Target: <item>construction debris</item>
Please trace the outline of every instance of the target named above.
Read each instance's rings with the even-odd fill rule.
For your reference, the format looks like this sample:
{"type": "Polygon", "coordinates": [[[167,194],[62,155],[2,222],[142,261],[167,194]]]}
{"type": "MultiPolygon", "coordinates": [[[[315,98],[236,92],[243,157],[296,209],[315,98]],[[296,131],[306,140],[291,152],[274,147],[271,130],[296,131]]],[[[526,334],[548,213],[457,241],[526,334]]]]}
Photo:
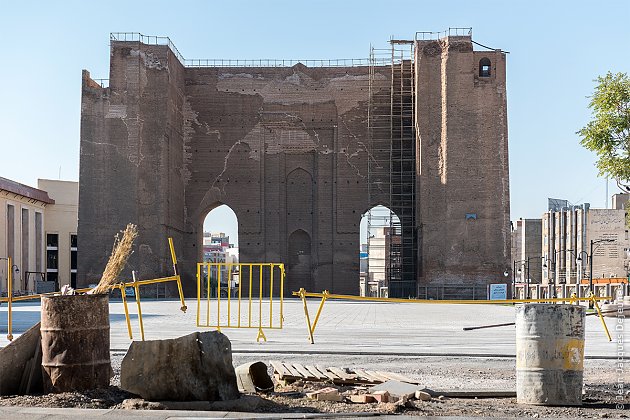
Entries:
{"type": "Polygon", "coordinates": [[[430,401],[432,398],[431,394],[425,391],[421,390],[417,390],[414,395],[415,399],[423,401],[430,401]]]}
{"type": "Polygon", "coordinates": [[[41,355],[40,322],[38,323],[0,350],[0,388],[0,396],[13,395],[24,395],[33,392],[40,392],[42,388],[41,355]]]}
{"type": "Polygon", "coordinates": [[[393,380],[391,380],[372,387],[369,391],[374,394],[381,391],[386,391],[396,400],[413,398],[417,390],[422,389],[419,385],[393,380]]]}
{"type": "Polygon", "coordinates": [[[348,395],[346,398],[351,401],[349,402],[356,403],[362,403],[360,404],[371,403],[376,402],[375,398],[372,395],[368,394],[360,394],[358,395],[348,395]]]}
{"type": "Polygon", "coordinates": [[[231,343],[225,335],[217,331],[197,332],[174,339],[132,342],[130,347],[122,362],[121,371],[121,389],[138,395],[147,400],[198,401],[234,400],[239,398],[239,394],[236,377],[232,363],[231,343]]]}
{"type": "Polygon", "coordinates": [[[516,390],[500,390],[478,389],[470,390],[454,389],[440,390],[424,389],[423,391],[434,397],[442,396],[452,398],[512,398],[516,397],[516,390]]]}
{"type": "Polygon", "coordinates": [[[274,369],[274,375],[279,382],[287,384],[300,380],[319,382],[330,382],[340,385],[375,385],[392,380],[414,384],[418,383],[417,381],[399,374],[387,372],[344,368],[315,366],[285,363],[277,361],[270,362],[274,369]]]}
{"type": "Polygon", "coordinates": [[[248,363],[238,366],[235,370],[239,392],[244,393],[269,392],[274,391],[274,384],[267,372],[267,365],[260,361],[248,363]]]}
{"type": "Polygon", "coordinates": [[[378,391],[374,392],[370,395],[377,401],[375,402],[384,403],[390,402],[390,395],[387,391],[383,390],[378,391]]]}
{"type": "Polygon", "coordinates": [[[307,398],[316,400],[321,401],[330,401],[339,402],[343,400],[343,398],[337,389],[332,387],[328,387],[315,391],[306,393],[307,398]]]}

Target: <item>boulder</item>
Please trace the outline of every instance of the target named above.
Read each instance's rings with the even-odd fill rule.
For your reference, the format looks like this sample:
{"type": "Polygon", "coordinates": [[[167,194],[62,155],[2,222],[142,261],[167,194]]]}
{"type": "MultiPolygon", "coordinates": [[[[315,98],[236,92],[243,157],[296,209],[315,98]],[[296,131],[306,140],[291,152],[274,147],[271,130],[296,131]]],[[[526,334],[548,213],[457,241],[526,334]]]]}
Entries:
{"type": "Polygon", "coordinates": [[[239,398],[235,372],[232,363],[231,344],[228,338],[218,331],[198,332],[174,339],[143,341],[134,341],[123,359],[121,367],[121,389],[136,394],[147,400],[159,401],[163,400],[176,401],[214,401],[233,400],[239,398]]]}
{"type": "Polygon", "coordinates": [[[5,347],[0,349],[0,396],[15,395],[22,395],[32,393],[41,392],[42,388],[41,353],[40,323],[37,323],[5,347]]]}

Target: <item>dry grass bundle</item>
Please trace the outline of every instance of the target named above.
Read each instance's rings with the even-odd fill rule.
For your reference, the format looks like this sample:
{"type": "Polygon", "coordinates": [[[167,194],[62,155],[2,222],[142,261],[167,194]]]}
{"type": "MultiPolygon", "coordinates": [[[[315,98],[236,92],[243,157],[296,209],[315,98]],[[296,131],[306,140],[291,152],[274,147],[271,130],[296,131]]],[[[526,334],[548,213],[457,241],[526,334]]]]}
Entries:
{"type": "Polygon", "coordinates": [[[133,224],[128,224],[125,230],[121,231],[122,235],[122,239],[120,239],[119,234],[116,235],[112,252],[99,283],[91,292],[93,294],[105,294],[109,292],[111,286],[117,282],[118,278],[124,267],[129,257],[132,253],[132,246],[135,239],[138,235],[137,226],[133,224]]]}

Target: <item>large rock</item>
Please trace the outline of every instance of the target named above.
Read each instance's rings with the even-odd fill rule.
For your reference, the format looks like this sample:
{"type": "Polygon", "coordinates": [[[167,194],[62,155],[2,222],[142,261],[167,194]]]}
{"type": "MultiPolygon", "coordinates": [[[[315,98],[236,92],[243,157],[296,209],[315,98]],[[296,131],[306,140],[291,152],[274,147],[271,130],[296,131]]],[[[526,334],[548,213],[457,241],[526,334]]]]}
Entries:
{"type": "Polygon", "coordinates": [[[217,330],[208,332],[197,332],[175,339],[144,341],[134,341],[123,359],[121,369],[121,388],[127,391],[138,395],[147,400],[194,401],[217,401],[238,399],[239,395],[235,373],[232,363],[231,344],[228,338],[217,330]]]}
{"type": "Polygon", "coordinates": [[[13,395],[22,395],[26,393],[38,392],[42,391],[41,352],[39,347],[40,343],[40,323],[37,323],[5,347],[0,349],[0,396],[13,395]]]}

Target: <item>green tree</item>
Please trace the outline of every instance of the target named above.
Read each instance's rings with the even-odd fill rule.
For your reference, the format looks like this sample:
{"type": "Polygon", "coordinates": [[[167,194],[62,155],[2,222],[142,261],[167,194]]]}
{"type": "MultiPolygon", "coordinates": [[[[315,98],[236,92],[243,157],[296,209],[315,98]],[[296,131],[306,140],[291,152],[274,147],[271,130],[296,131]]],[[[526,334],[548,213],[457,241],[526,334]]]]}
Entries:
{"type": "Polygon", "coordinates": [[[605,176],[615,179],[619,187],[625,192],[630,192],[630,79],[626,73],[614,73],[609,72],[603,77],[598,77],[596,81],[598,83],[592,96],[589,107],[592,111],[592,120],[577,133],[581,138],[581,145],[590,150],[596,152],[598,159],[596,163],[600,176],[605,176]]]}

